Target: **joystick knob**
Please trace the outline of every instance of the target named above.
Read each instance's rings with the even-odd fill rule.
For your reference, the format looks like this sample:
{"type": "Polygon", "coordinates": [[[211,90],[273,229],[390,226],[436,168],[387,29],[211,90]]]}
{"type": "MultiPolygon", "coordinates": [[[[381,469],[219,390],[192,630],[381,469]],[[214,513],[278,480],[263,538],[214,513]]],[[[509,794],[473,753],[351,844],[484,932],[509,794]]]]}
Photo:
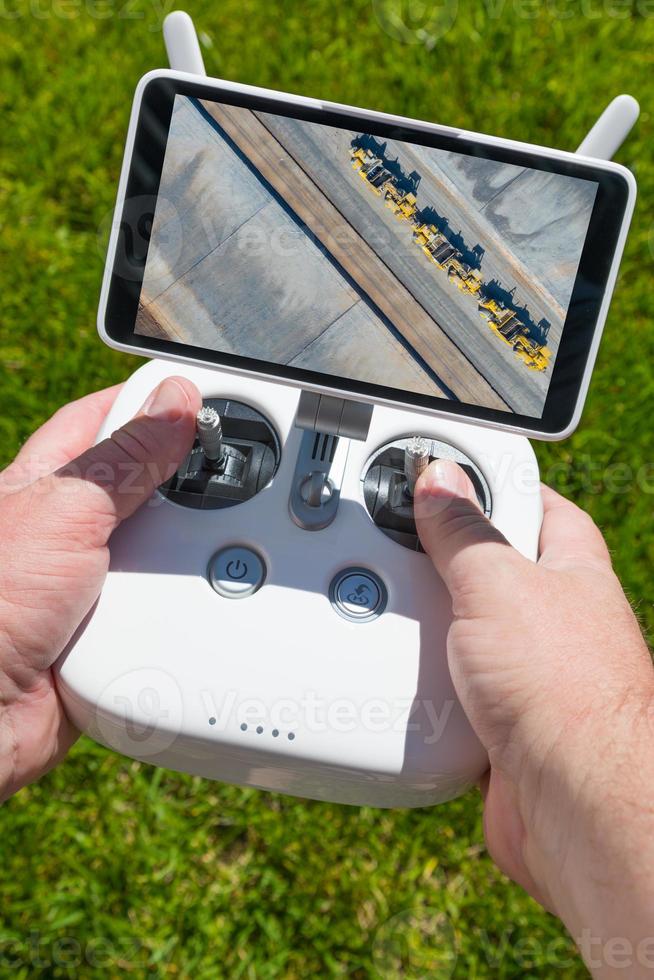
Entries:
{"type": "Polygon", "coordinates": [[[223,437],[221,420],[217,411],[213,407],[205,406],[197,413],[196,419],[198,440],[208,463],[215,467],[222,462],[224,453],[223,446],[223,437]]]}
{"type": "Polygon", "coordinates": [[[421,437],[417,436],[411,439],[405,448],[404,463],[404,474],[406,478],[406,491],[409,497],[413,497],[416,483],[420,475],[428,466],[430,459],[430,446],[427,440],[421,437]]]}
{"type": "Polygon", "coordinates": [[[324,472],[314,471],[307,476],[302,482],[300,486],[300,495],[303,501],[310,507],[320,507],[328,503],[332,496],[333,490],[331,482],[324,472]]]}

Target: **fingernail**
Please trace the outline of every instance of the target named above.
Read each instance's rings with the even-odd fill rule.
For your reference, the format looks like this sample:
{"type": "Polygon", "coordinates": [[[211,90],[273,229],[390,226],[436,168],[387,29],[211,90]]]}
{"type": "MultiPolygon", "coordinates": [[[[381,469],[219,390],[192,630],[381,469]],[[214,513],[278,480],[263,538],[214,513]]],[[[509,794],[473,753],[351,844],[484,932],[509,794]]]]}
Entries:
{"type": "Polygon", "coordinates": [[[451,460],[439,459],[429,465],[423,476],[423,484],[429,493],[430,489],[443,490],[455,496],[465,495],[465,475],[458,465],[451,460]]]}
{"type": "Polygon", "coordinates": [[[188,408],[189,400],[185,391],[176,380],[169,378],[161,382],[157,388],[150,394],[143,407],[142,412],[149,417],[160,419],[173,423],[179,421],[183,416],[188,408]]]}

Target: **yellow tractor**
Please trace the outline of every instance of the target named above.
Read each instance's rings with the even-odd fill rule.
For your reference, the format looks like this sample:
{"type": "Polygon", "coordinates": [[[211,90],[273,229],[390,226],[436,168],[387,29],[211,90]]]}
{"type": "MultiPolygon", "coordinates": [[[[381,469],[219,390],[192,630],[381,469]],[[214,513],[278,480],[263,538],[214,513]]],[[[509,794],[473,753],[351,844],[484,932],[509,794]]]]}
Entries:
{"type": "Polygon", "coordinates": [[[514,346],[514,353],[532,370],[545,371],[549,365],[549,361],[551,356],[551,351],[547,347],[538,345],[526,335],[522,335],[516,339],[514,346]]]}
{"type": "Polygon", "coordinates": [[[384,166],[382,160],[376,160],[372,165],[364,170],[360,171],[360,176],[367,180],[370,187],[375,194],[379,196],[386,193],[387,189],[392,183],[392,176],[384,166]]]}
{"type": "Polygon", "coordinates": [[[417,201],[416,197],[413,193],[409,192],[402,199],[397,210],[394,212],[395,216],[403,220],[413,221],[417,211],[417,201]]]}
{"type": "Polygon", "coordinates": [[[385,192],[385,203],[392,211],[395,217],[402,220],[411,220],[415,216],[417,209],[417,203],[416,196],[412,193],[404,193],[397,187],[393,181],[389,181],[386,185],[385,192]]]}
{"type": "Polygon", "coordinates": [[[369,150],[364,150],[359,148],[353,151],[351,155],[353,167],[360,177],[367,182],[376,194],[380,195],[390,177],[389,173],[385,168],[382,160],[369,150]]]}
{"type": "Polygon", "coordinates": [[[413,233],[413,239],[416,243],[430,260],[435,261],[434,257],[434,253],[447,241],[434,225],[421,224],[417,226],[413,233]]]}
{"type": "Polygon", "coordinates": [[[503,310],[503,306],[493,299],[491,298],[479,300],[478,308],[480,315],[488,321],[496,320],[503,310]]]}
{"type": "Polygon", "coordinates": [[[480,274],[475,270],[469,269],[464,279],[458,284],[460,289],[473,295],[478,295],[481,289],[483,282],[480,274]]]}
{"type": "Polygon", "coordinates": [[[415,227],[412,237],[415,243],[421,248],[425,250],[432,237],[438,234],[436,227],[434,225],[420,224],[415,227]]]}
{"type": "Polygon", "coordinates": [[[351,156],[352,168],[359,172],[367,163],[369,157],[372,158],[372,153],[361,148],[357,148],[352,151],[351,156]]]}
{"type": "Polygon", "coordinates": [[[454,256],[447,264],[448,278],[455,283],[458,289],[476,296],[481,289],[482,283],[481,276],[474,270],[454,256]]]}
{"type": "Polygon", "coordinates": [[[432,261],[441,269],[448,269],[452,260],[456,261],[460,255],[455,246],[451,244],[445,236],[440,232],[430,240],[426,248],[428,254],[432,261]]]}
{"type": "Polygon", "coordinates": [[[398,206],[403,196],[401,192],[394,182],[389,182],[385,192],[385,203],[387,207],[394,209],[398,206]]]}
{"type": "Polygon", "coordinates": [[[492,299],[486,299],[479,302],[479,313],[488,321],[491,328],[497,336],[511,346],[514,353],[531,370],[543,371],[547,369],[551,356],[551,352],[546,346],[540,345],[531,339],[525,326],[514,311],[492,299]]]}
{"type": "Polygon", "coordinates": [[[494,323],[491,321],[491,328],[495,330],[507,343],[512,343],[517,336],[524,334],[526,329],[525,326],[514,311],[506,308],[496,319],[494,323]]]}
{"type": "Polygon", "coordinates": [[[478,306],[480,315],[486,319],[494,333],[501,339],[512,346],[517,336],[526,333],[526,328],[515,312],[492,298],[480,300],[478,306]]]}
{"type": "Polygon", "coordinates": [[[420,224],[415,227],[412,238],[422,250],[428,258],[441,268],[445,268],[448,259],[456,253],[456,249],[451,245],[443,234],[433,225],[420,224]]]}

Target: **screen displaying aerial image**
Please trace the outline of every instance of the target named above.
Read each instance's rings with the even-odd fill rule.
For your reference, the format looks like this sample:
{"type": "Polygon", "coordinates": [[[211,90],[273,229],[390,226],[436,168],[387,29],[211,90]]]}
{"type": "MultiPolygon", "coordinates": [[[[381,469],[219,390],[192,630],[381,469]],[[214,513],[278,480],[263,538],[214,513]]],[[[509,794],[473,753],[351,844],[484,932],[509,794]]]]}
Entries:
{"type": "Polygon", "coordinates": [[[541,417],[596,195],[597,183],[268,113],[176,95],[135,328],[136,333],[312,371],[534,417],[541,417]]]}

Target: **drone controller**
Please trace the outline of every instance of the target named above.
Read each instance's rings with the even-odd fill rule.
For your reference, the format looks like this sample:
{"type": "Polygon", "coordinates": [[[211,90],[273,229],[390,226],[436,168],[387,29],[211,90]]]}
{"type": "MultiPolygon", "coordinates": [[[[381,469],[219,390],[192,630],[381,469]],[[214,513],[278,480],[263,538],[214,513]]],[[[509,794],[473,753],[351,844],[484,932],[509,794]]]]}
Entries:
{"type": "MultiPolygon", "coordinates": [[[[432,458],[448,457],[462,464],[473,482],[482,508],[513,545],[529,558],[536,558],[541,511],[537,465],[529,442],[522,437],[381,406],[373,408],[365,440],[320,429],[321,410],[306,412],[298,389],[215,371],[151,361],[126,383],[97,438],[102,439],[136,413],[147,395],[167,374],[184,374],[204,395],[196,442],[174,476],[112,536],[110,573],[98,603],[58,666],[58,683],[72,722],[96,740],[127,755],[173,769],[306,797],[380,806],[422,806],[453,798],[477,781],[488,761],[458,702],[447,666],[446,639],[451,618],[450,599],[428,556],[420,551],[413,518],[412,491],[420,471],[432,458]]],[[[346,405],[339,424],[343,432],[355,432],[357,418],[342,418],[357,407],[346,405]]]]}

